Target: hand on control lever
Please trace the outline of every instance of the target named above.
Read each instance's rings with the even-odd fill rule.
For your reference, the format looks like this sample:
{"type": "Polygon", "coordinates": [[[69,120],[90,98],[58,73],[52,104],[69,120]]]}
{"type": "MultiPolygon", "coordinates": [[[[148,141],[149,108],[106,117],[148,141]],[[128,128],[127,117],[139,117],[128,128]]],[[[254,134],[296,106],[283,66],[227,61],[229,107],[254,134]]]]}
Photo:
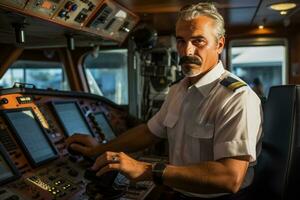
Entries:
{"type": "MultiPolygon", "coordinates": [[[[81,155],[81,153],[77,151],[73,150],[74,149],[70,146],[67,146],[67,150],[69,153],[70,154],[76,156],[77,155],[81,155]]],[[[77,144],[73,143],[72,142],[72,146],[77,144]]],[[[78,142],[77,145],[80,145],[78,142]]]]}
{"type": "Polygon", "coordinates": [[[74,155],[81,155],[89,157],[93,156],[98,154],[97,149],[101,144],[99,144],[97,140],[91,136],[83,134],[77,134],[77,133],[73,135],[66,139],[67,146],[68,152],[74,155]]]}
{"type": "MultiPolygon", "coordinates": [[[[81,152],[74,151],[70,146],[67,148],[67,152],[68,151],[70,155],[69,156],[70,160],[73,160],[75,163],[80,157],[81,155],[88,164],[88,166],[92,166],[95,161],[97,157],[98,156],[85,156],[80,153],[81,152]]],[[[75,146],[75,143],[72,143],[72,145],[74,144],[75,146]]],[[[80,145],[79,143],[78,145],[80,145]]]]}
{"type": "Polygon", "coordinates": [[[109,200],[118,199],[124,194],[124,190],[121,190],[114,187],[114,181],[117,175],[118,175],[118,171],[113,171],[107,172],[104,174],[100,176],[96,176],[96,171],[90,170],[92,169],[88,169],[85,171],[84,178],[85,178],[91,181],[91,183],[88,183],[86,187],[86,192],[89,197],[94,198],[99,194],[102,200],[109,200]]]}
{"type": "Polygon", "coordinates": [[[96,175],[97,171],[93,171],[92,169],[87,169],[84,174],[84,178],[91,181],[95,183],[97,183],[103,186],[104,187],[112,187],[113,184],[116,177],[118,173],[118,171],[113,171],[107,172],[99,176],[96,175]]]}
{"type": "Polygon", "coordinates": [[[92,170],[97,171],[96,175],[99,176],[108,172],[117,170],[118,171],[119,171],[130,180],[136,181],[149,180],[150,180],[152,176],[151,173],[152,169],[152,165],[149,163],[138,161],[134,159],[122,152],[106,152],[100,156],[96,159],[96,161],[92,167],[91,168],[92,170]]]}

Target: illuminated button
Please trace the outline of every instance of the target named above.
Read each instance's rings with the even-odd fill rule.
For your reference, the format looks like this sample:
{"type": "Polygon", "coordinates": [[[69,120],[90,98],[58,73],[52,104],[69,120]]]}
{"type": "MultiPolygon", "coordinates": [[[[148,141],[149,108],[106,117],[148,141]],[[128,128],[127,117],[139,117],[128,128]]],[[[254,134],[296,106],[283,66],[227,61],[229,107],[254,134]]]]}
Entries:
{"type": "Polygon", "coordinates": [[[55,182],[55,185],[60,185],[61,183],[61,181],[59,180],[55,182]]]}
{"type": "Polygon", "coordinates": [[[71,9],[72,11],[76,11],[78,7],[78,5],[76,4],[72,4],[71,9]]]}
{"type": "Polygon", "coordinates": [[[5,104],[7,104],[9,102],[7,98],[2,98],[0,101],[0,105],[5,104]]]}
{"type": "Polygon", "coordinates": [[[64,18],[65,17],[67,13],[66,10],[61,10],[58,15],[60,18],[64,18]]]}
{"type": "Polygon", "coordinates": [[[72,185],[68,184],[62,187],[64,188],[62,189],[66,190],[70,188],[71,186],[72,185]]]}

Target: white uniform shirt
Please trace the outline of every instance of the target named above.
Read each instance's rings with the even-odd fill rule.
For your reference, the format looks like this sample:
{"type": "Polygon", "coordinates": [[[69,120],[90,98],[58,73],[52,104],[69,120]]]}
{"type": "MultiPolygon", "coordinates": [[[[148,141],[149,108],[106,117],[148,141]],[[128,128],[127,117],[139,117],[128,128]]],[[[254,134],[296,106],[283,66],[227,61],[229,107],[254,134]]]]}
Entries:
{"type": "MultiPolygon", "coordinates": [[[[262,123],[262,113],[260,100],[249,86],[244,86],[233,91],[220,84],[221,80],[229,76],[241,81],[242,80],[224,69],[220,61],[214,68],[205,75],[195,84],[189,87],[187,78],[182,79],[180,82],[172,86],[161,109],[148,122],[148,127],[153,134],[162,138],[168,138],[169,144],[169,154],[170,164],[180,166],[199,163],[206,161],[212,161],[227,157],[231,157],[245,155],[250,155],[250,162],[256,161],[256,147],[261,135],[262,123]]],[[[248,185],[252,180],[254,174],[247,175],[243,185],[248,185]]],[[[221,194],[203,195],[183,192],[190,196],[218,196],[221,194]]]]}

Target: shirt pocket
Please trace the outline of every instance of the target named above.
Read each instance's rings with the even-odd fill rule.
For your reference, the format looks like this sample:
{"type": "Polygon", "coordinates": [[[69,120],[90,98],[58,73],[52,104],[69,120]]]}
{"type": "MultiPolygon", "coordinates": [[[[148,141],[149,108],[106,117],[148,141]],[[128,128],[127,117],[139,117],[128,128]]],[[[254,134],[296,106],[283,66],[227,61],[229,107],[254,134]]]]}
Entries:
{"type": "Polygon", "coordinates": [[[214,125],[212,124],[206,123],[208,124],[204,124],[197,122],[194,121],[194,122],[187,125],[186,130],[187,135],[188,135],[194,138],[203,139],[212,139],[214,134],[214,125]]]}
{"type": "Polygon", "coordinates": [[[213,160],[213,145],[214,129],[214,125],[212,124],[202,124],[198,122],[192,121],[190,125],[185,128],[186,133],[185,138],[185,148],[187,152],[187,158],[186,162],[191,164],[205,161],[209,161],[213,160]]]}

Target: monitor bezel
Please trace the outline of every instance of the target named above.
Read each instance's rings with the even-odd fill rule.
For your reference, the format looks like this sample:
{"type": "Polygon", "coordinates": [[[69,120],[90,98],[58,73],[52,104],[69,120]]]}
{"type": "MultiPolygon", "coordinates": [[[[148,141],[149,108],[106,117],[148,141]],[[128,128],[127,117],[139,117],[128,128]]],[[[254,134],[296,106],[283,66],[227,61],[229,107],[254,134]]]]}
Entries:
{"type": "Polygon", "coordinates": [[[5,150],[5,149],[2,145],[1,143],[0,146],[0,153],[6,163],[10,169],[13,174],[14,175],[1,181],[0,179],[0,186],[7,183],[15,180],[19,178],[20,176],[21,178],[21,175],[17,168],[13,163],[8,154],[5,150]]]}
{"type": "Polygon", "coordinates": [[[70,137],[72,135],[69,135],[66,127],[55,105],[59,104],[63,104],[74,103],[77,108],[77,109],[83,120],[86,124],[91,134],[90,136],[95,137],[95,135],[82,110],[79,105],[77,101],[52,101],[51,104],[53,108],[55,115],[57,118],[64,132],[64,134],[66,137],[70,137]]]}
{"type": "MultiPolygon", "coordinates": [[[[117,137],[117,135],[114,130],[112,126],[105,113],[100,111],[99,112],[95,112],[93,113],[95,117],[95,119],[98,125],[101,129],[102,130],[101,126],[100,125],[97,121],[96,119],[96,115],[101,114],[105,119],[107,123],[111,129],[116,139],[117,137]]],[[[102,134],[105,136],[105,133],[102,134]]],[[[106,137],[105,140],[107,141],[109,140],[106,140],[106,137]]]]}
{"type": "Polygon", "coordinates": [[[1,111],[5,119],[8,123],[10,128],[18,143],[24,151],[25,153],[25,155],[28,159],[30,163],[34,168],[38,167],[42,165],[58,158],[59,157],[57,149],[55,147],[51,141],[40,121],[31,107],[25,107],[27,108],[22,108],[5,110],[1,111]],[[36,122],[40,128],[42,132],[42,133],[45,137],[47,142],[48,142],[55,155],[52,157],[42,161],[38,162],[37,163],[31,155],[29,151],[15,127],[7,115],[7,113],[17,112],[21,112],[22,111],[30,111],[33,115],[36,122]]]}

